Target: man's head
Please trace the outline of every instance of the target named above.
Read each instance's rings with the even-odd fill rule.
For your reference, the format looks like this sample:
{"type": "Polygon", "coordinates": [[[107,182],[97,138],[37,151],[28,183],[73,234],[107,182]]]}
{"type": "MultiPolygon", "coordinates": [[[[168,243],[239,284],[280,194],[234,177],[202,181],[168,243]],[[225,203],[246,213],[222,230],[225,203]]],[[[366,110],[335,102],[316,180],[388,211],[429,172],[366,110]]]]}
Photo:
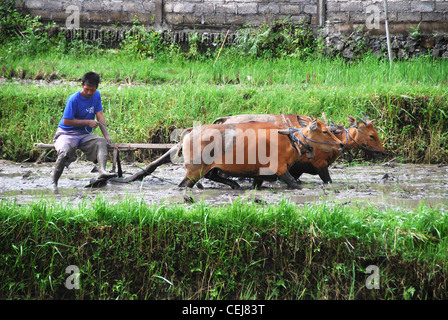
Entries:
{"type": "Polygon", "coordinates": [[[82,78],[82,86],[81,95],[86,98],[90,98],[93,96],[97,89],[100,81],[100,78],[98,74],[94,72],[87,72],[82,78]]]}

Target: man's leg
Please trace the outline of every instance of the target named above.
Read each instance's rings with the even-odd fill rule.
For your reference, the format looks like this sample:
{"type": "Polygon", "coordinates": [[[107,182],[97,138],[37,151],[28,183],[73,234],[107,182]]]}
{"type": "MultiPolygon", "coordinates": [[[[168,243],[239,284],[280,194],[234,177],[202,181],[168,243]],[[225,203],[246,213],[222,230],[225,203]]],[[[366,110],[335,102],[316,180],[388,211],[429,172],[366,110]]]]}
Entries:
{"type": "Polygon", "coordinates": [[[52,174],[52,184],[53,188],[57,188],[59,178],[60,178],[64,169],[66,159],[66,155],[64,154],[59,154],[52,174]]]}
{"type": "Polygon", "coordinates": [[[55,166],[53,170],[52,177],[52,184],[54,189],[57,189],[58,181],[64,169],[64,167],[68,167],[70,163],[76,159],[76,150],[78,142],[76,138],[72,136],[68,135],[62,134],[57,133],[54,140],[54,145],[58,155],[55,166]]]}
{"type": "Polygon", "coordinates": [[[93,162],[97,160],[99,167],[99,174],[100,172],[99,178],[106,178],[115,177],[116,175],[115,173],[111,173],[107,172],[106,167],[108,155],[107,146],[107,141],[102,137],[95,135],[89,135],[80,142],[79,147],[83,152],[86,155],[87,159],[93,162]]]}

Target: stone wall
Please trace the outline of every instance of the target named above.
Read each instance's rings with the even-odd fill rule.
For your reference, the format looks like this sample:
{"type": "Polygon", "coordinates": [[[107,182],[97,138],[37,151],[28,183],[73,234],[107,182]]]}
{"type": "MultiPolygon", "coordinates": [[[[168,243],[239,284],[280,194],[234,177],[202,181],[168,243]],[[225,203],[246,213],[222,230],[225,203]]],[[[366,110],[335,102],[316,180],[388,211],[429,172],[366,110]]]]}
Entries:
{"type": "Polygon", "coordinates": [[[181,30],[211,30],[220,31],[233,30],[246,24],[252,24],[257,25],[263,22],[267,22],[273,19],[282,19],[288,17],[296,23],[303,19],[313,24],[318,24],[318,0],[293,0],[289,1],[281,0],[274,1],[256,0],[147,0],[65,0],[60,1],[48,0],[17,0],[17,6],[34,16],[40,15],[43,21],[54,21],[62,26],[73,12],[73,8],[79,12],[80,28],[88,28],[106,25],[131,25],[135,17],[143,24],[152,26],[157,29],[181,30]]]}
{"type": "MultiPolygon", "coordinates": [[[[388,16],[389,26],[391,34],[399,35],[408,34],[414,28],[420,24],[419,31],[423,33],[448,33],[448,0],[388,0],[388,16]]],[[[385,17],[383,0],[326,0],[326,14],[327,26],[333,33],[342,32],[340,33],[352,32],[357,29],[360,25],[370,25],[369,31],[373,34],[384,34],[384,25],[385,17]],[[379,25],[373,25],[378,21],[379,25]]]]}
{"type": "MultiPolygon", "coordinates": [[[[430,53],[436,58],[443,58],[448,59],[448,0],[387,0],[388,18],[391,40],[392,54],[394,58],[404,59],[430,53]]],[[[333,51],[339,52],[344,58],[352,58],[359,49],[359,43],[367,47],[377,56],[384,56],[387,50],[387,45],[385,33],[385,19],[384,0],[367,0],[363,1],[355,0],[326,0],[326,24],[323,32],[328,46],[333,51]],[[368,32],[367,36],[358,30],[362,27],[368,32]]]]}
{"type": "MultiPolygon", "coordinates": [[[[40,15],[43,21],[54,21],[63,26],[76,10],[79,17],[79,24],[81,28],[88,28],[109,25],[123,26],[132,24],[133,19],[137,18],[141,23],[158,29],[181,30],[211,30],[223,32],[229,29],[232,31],[246,24],[257,25],[261,23],[288,17],[293,21],[304,20],[317,27],[326,27],[328,32],[337,33],[351,32],[362,25],[381,22],[368,29],[374,34],[384,33],[384,11],[383,0],[276,0],[272,1],[260,0],[64,0],[60,1],[52,0],[17,0],[17,6],[24,11],[34,15],[40,15]]],[[[440,32],[448,33],[448,0],[388,0],[390,28],[392,34],[399,34],[408,33],[411,27],[415,27],[420,23],[420,31],[429,33],[440,32]]]]}
{"type": "MultiPolygon", "coordinates": [[[[63,27],[67,27],[69,36],[80,33],[87,39],[95,39],[103,37],[99,32],[104,32],[104,26],[114,26],[114,34],[107,36],[117,43],[123,38],[126,27],[131,25],[136,17],[142,24],[157,30],[171,30],[178,42],[188,39],[188,33],[194,30],[203,34],[207,39],[219,37],[228,30],[231,31],[229,39],[235,39],[235,30],[247,24],[255,25],[289,17],[292,22],[306,21],[318,32],[325,37],[328,47],[348,58],[352,57],[357,48],[353,47],[358,42],[360,36],[358,30],[363,26],[370,38],[364,41],[377,56],[385,53],[385,23],[384,0],[276,0],[272,1],[260,0],[64,0],[60,1],[50,0],[17,0],[17,7],[33,16],[39,15],[44,22],[53,21],[63,27]]],[[[448,58],[448,0],[388,0],[388,20],[393,43],[393,54],[398,57],[414,56],[432,50],[433,56],[448,58]]]]}

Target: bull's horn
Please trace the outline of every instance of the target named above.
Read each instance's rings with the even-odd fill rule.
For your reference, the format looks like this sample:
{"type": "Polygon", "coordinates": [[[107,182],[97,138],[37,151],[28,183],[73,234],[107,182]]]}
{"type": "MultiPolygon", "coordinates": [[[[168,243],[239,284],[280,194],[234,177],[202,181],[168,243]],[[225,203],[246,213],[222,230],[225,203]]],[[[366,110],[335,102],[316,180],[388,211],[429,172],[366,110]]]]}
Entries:
{"type": "Polygon", "coordinates": [[[325,113],[322,113],[322,117],[324,121],[324,122],[328,127],[328,123],[329,124],[327,119],[325,113]]]}
{"type": "Polygon", "coordinates": [[[288,123],[287,125],[285,117],[283,114],[281,116],[284,127],[288,127],[288,123]]]}
{"type": "Polygon", "coordinates": [[[212,122],[212,124],[216,124],[221,123],[228,119],[228,117],[220,117],[216,119],[212,122]]]}
{"type": "Polygon", "coordinates": [[[370,120],[368,116],[367,116],[365,112],[362,112],[363,115],[367,123],[368,122],[370,121],[370,120]]]}
{"type": "Polygon", "coordinates": [[[289,135],[290,133],[289,129],[280,129],[279,128],[278,133],[284,135],[289,135]]]}
{"type": "Polygon", "coordinates": [[[367,121],[363,119],[358,116],[355,117],[359,119],[358,120],[362,122],[363,124],[367,126],[369,124],[366,122],[367,121]]]}

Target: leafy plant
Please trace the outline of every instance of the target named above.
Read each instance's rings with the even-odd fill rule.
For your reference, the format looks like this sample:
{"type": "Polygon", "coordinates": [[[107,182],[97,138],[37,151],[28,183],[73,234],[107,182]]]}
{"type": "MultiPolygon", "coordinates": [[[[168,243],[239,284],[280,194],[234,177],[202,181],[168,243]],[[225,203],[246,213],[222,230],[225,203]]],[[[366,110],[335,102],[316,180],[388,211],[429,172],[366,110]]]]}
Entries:
{"type": "Polygon", "coordinates": [[[260,57],[271,58],[291,56],[302,58],[308,56],[313,50],[314,39],[311,28],[307,23],[303,22],[296,24],[291,23],[288,19],[284,19],[262,24],[258,27],[254,27],[249,25],[242,29],[238,30],[238,41],[235,47],[236,50],[252,57],[260,57]]]}
{"type": "Polygon", "coordinates": [[[201,38],[198,32],[195,31],[195,32],[190,33],[189,38],[189,48],[187,56],[188,57],[191,59],[196,59],[201,55],[200,48],[201,38]]]}
{"type": "Polygon", "coordinates": [[[421,41],[422,37],[422,36],[419,30],[421,23],[421,21],[417,26],[417,27],[410,26],[410,32],[409,36],[411,40],[418,42],[421,41]]]}
{"type": "Polygon", "coordinates": [[[126,37],[121,44],[121,49],[125,52],[130,54],[134,54],[138,55],[141,59],[146,58],[154,58],[159,55],[165,50],[164,45],[164,41],[162,37],[161,33],[153,30],[147,30],[144,26],[139,23],[138,19],[134,19],[131,29],[126,32],[126,37]]]}

